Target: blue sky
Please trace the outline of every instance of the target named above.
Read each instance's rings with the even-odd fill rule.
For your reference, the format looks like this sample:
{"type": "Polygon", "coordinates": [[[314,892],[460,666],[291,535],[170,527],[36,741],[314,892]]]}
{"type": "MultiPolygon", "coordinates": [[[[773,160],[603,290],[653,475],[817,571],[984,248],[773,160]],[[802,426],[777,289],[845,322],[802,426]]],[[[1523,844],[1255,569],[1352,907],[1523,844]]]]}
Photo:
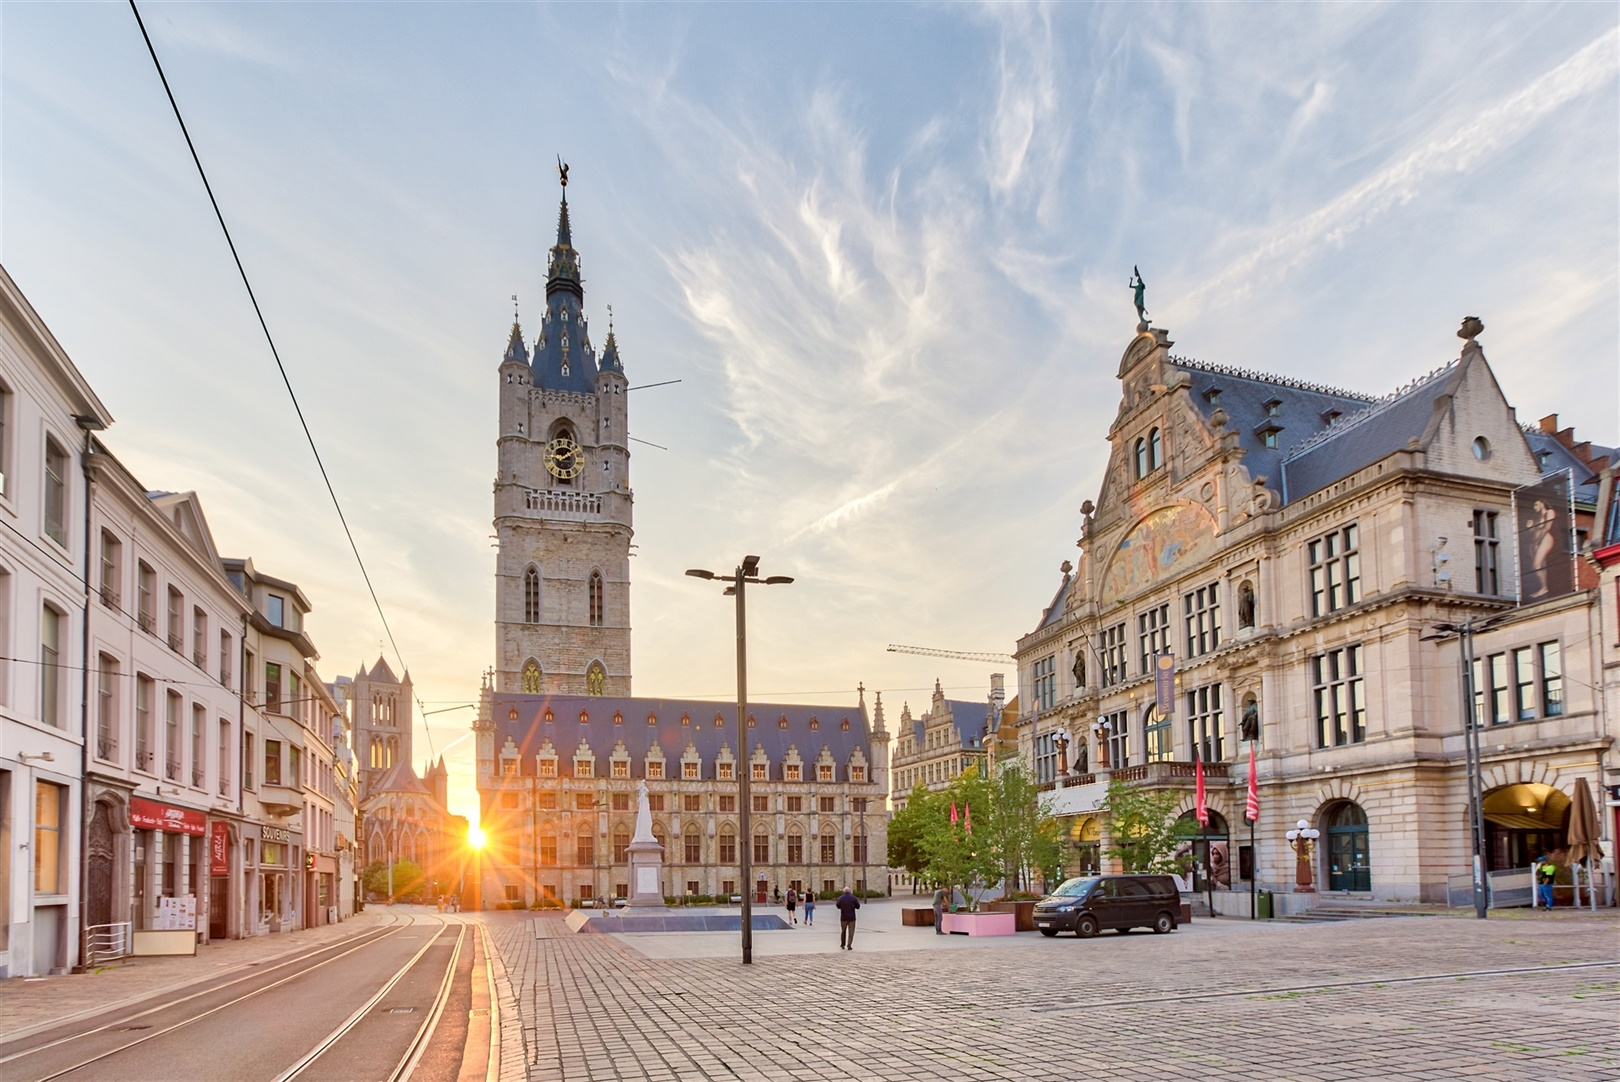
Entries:
{"type": "MultiPolygon", "coordinates": [[[[1151,313],[1185,355],[1383,394],[1455,356],[1460,318],[1483,316],[1485,350],[1522,421],[1553,412],[1600,444],[1620,438],[1620,16],[1613,4],[1015,5],[147,4],[142,7],[421,694],[431,709],[472,699],[493,650],[490,501],[498,365],[515,293],[535,312],[557,215],[556,156],[571,162],[571,214],[598,336],[611,303],[630,382],[683,381],[631,398],[635,450],[634,675],[638,693],[727,698],[735,686],[729,604],[681,571],[755,554],[799,582],[751,598],[751,685],[759,699],[850,702],[857,682],[882,691],[888,713],[923,705],[937,676],[956,698],[982,698],[991,667],[886,654],[888,641],[1001,652],[1035,624],[1075,546],[1081,501],[1096,496],[1118,398],[1114,370],[1136,322],[1125,280],[1141,265],[1151,313]]],[[[107,439],[150,488],[198,490],[221,548],[304,586],[328,679],[377,656],[381,632],[126,5],[0,5],[0,257],[118,418],[107,439]]],[[[432,718],[437,748],[465,734],[465,711],[432,718]]],[[[460,801],[470,796],[468,741],[450,752],[460,801]]]]}

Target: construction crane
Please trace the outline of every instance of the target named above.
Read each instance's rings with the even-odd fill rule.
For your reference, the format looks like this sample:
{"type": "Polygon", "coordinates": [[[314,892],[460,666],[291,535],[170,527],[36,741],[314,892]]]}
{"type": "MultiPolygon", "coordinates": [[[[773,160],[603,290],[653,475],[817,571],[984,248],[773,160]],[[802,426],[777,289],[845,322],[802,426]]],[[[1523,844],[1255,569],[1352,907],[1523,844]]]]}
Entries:
{"type": "Polygon", "coordinates": [[[929,648],[888,643],[887,652],[901,653],[1002,665],[1014,661],[1010,654],[969,652],[929,648]]]}

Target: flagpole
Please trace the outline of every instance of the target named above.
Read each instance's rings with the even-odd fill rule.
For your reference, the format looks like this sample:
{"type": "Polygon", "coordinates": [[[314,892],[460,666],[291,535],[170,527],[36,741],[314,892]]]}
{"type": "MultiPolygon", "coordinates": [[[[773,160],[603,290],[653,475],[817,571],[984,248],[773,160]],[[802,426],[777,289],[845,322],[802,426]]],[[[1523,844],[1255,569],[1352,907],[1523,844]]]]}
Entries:
{"type": "Polygon", "coordinates": [[[1257,883],[1259,863],[1257,850],[1255,846],[1255,819],[1245,817],[1248,821],[1250,837],[1251,863],[1250,873],[1251,895],[1251,920],[1257,919],[1257,883]]]}

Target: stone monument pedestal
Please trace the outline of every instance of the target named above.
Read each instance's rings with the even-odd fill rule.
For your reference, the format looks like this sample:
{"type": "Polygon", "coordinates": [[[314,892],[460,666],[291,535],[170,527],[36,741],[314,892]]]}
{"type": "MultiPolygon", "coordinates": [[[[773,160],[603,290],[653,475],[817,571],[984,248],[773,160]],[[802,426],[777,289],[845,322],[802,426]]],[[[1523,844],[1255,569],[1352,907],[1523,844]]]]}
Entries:
{"type": "Polygon", "coordinates": [[[652,833],[651,818],[646,785],[644,781],[638,784],[638,804],[635,834],[628,847],[631,882],[626,908],[638,910],[667,908],[661,882],[663,847],[652,833]]]}

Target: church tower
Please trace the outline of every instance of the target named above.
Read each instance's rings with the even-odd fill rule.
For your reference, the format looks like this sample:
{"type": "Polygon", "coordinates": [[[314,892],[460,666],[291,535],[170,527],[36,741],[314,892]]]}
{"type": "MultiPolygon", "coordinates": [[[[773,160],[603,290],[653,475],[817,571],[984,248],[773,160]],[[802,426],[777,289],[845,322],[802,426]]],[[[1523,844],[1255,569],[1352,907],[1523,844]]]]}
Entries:
{"type": "Polygon", "coordinates": [[[600,356],[592,344],[584,311],[579,255],[572,245],[564,166],[556,243],[550,250],[545,306],[530,351],[516,316],[500,368],[498,471],[494,486],[494,523],[497,538],[496,691],[627,696],[631,694],[629,567],[633,502],[628,478],[627,385],[611,323],[600,356]]]}

